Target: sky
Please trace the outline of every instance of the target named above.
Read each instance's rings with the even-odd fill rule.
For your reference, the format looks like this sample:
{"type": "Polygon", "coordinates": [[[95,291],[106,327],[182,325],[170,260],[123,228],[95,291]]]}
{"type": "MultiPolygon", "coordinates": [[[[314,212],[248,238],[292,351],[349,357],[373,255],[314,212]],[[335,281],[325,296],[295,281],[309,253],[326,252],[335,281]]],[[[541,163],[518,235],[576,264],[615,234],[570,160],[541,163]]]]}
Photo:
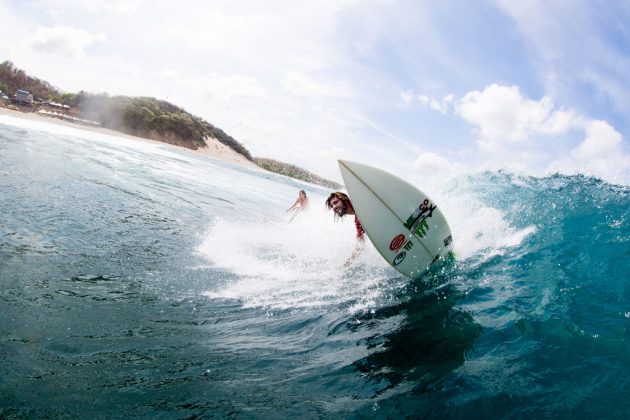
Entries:
{"type": "Polygon", "coordinates": [[[336,161],[340,158],[363,162],[418,179],[497,169],[538,176],[555,173],[592,175],[617,184],[630,185],[630,24],[630,1],[595,2],[586,0],[525,1],[499,0],[350,0],[292,1],[52,0],[0,0],[0,58],[67,92],[86,91],[113,95],[150,96],[170,101],[229,133],[256,156],[289,162],[333,180],[341,181],[336,161]]]}

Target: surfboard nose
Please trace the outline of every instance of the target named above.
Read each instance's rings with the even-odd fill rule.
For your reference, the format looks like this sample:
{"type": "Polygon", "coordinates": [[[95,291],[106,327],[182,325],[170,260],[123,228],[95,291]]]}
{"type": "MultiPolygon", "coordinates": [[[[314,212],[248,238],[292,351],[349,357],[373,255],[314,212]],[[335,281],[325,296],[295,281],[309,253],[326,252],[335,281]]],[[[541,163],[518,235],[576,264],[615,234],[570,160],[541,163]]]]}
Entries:
{"type": "Polygon", "coordinates": [[[337,160],[339,167],[346,167],[347,169],[348,165],[349,167],[348,162],[350,162],[344,159],[339,159],[337,160]]]}

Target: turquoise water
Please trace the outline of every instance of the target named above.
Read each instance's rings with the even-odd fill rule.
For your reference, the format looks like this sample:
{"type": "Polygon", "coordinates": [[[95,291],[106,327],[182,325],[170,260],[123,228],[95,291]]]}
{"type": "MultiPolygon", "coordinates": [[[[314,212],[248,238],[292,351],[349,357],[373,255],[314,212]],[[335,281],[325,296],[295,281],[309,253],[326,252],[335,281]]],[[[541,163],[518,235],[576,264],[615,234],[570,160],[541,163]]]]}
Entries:
{"type": "Polygon", "coordinates": [[[329,191],[274,175],[237,167],[168,147],[4,118],[0,120],[0,413],[2,418],[226,418],[395,418],[404,417],[455,418],[627,418],[630,413],[630,227],[630,189],[582,176],[527,177],[498,172],[456,177],[434,188],[432,195],[451,221],[457,262],[418,281],[400,277],[369,247],[350,271],[339,270],[353,247],[354,223],[335,223],[320,205],[329,191]],[[311,196],[312,209],[289,225],[287,210],[302,188],[311,196]]]}

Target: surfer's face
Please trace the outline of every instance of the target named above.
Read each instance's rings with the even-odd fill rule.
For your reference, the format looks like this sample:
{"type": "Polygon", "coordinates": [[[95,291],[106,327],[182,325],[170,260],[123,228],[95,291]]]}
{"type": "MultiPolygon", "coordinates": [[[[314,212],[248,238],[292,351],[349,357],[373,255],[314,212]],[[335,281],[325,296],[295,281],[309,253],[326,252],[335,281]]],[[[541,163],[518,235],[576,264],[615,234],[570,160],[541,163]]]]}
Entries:
{"type": "Polygon", "coordinates": [[[330,206],[337,216],[342,217],[346,214],[347,210],[347,208],[344,202],[340,199],[336,197],[333,197],[330,201],[330,206]]]}

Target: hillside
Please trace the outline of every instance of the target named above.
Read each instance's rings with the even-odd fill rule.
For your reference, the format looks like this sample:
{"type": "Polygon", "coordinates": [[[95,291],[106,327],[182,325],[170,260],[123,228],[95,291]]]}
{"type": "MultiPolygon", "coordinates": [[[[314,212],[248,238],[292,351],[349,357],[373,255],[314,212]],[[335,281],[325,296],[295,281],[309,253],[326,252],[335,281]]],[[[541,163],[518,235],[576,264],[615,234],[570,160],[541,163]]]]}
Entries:
{"type": "Polygon", "coordinates": [[[272,159],[258,158],[254,158],[254,162],[259,166],[264,169],[280,174],[311,183],[338,190],[343,188],[340,184],[323,178],[317,175],[291,164],[280,162],[272,159]]]}
{"type": "Polygon", "coordinates": [[[148,97],[132,97],[118,96],[110,97],[105,94],[97,95],[81,92],[70,100],[69,105],[79,110],[82,118],[98,121],[104,127],[141,137],[157,140],[193,149],[207,147],[206,138],[213,137],[253,162],[250,152],[240,143],[220,129],[200,118],[168,102],[148,97]]]}

